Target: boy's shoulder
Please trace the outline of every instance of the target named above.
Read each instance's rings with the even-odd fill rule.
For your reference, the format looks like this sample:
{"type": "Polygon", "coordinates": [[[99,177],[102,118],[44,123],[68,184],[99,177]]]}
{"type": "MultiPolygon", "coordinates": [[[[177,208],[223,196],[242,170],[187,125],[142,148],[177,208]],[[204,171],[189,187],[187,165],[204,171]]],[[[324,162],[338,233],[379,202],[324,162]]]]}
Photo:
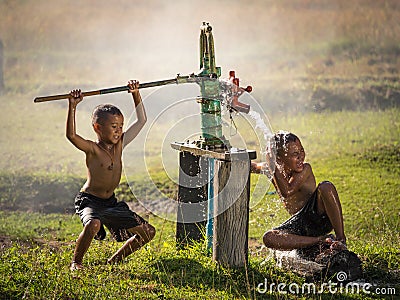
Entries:
{"type": "Polygon", "coordinates": [[[310,163],[305,162],[304,164],[304,168],[306,172],[313,173],[312,167],[310,163]]]}
{"type": "Polygon", "coordinates": [[[311,176],[313,175],[313,171],[311,165],[308,163],[304,162],[302,171],[299,173],[303,174],[300,176],[307,176],[305,177],[311,176]]]}
{"type": "Polygon", "coordinates": [[[87,140],[85,141],[93,147],[97,146],[98,144],[94,141],[89,139],[85,139],[87,140]]]}
{"type": "Polygon", "coordinates": [[[88,147],[88,151],[84,151],[86,152],[86,154],[92,153],[92,154],[96,152],[98,148],[98,144],[94,141],[89,139],[85,139],[86,144],[87,142],[88,147]]]}
{"type": "Polygon", "coordinates": [[[311,164],[307,162],[304,162],[304,167],[312,169],[311,164]]]}

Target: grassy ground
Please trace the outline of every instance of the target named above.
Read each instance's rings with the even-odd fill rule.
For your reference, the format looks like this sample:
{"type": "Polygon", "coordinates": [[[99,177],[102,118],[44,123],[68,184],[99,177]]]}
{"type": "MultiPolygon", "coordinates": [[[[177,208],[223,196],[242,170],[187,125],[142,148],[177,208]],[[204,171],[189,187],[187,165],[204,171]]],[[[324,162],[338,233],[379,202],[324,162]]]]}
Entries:
{"type": "MultiPolygon", "coordinates": [[[[175,246],[175,224],[152,215],[148,216],[150,222],[156,226],[158,232],[154,241],[118,266],[105,266],[104,262],[118,247],[117,243],[110,241],[94,242],[86,258],[87,271],[79,274],[71,274],[68,269],[76,237],[82,228],[78,217],[68,214],[49,214],[1,211],[0,233],[2,241],[1,256],[2,264],[0,268],[3,279],[0,286],[3,297],[13,299],[24,297],[29,299],[60,298],[89,298],[163,299],[215,298],[220,299],[270,297],[280,299],[311,296],[324,299],[371,298],[382,298],[377,294],[338,293],[334,295],[327,291],[320,295],[284,295],[277,292],[262,294],[258,292],[257,286],[266,280],[271,283],[302,284],[304,279],[289,271],[284,271],[276,267],[270,253],[261,247],[261,236],[264,231],[282,222],[287,216],[275,195],[265,195],[261,201],[252,205],[250,216],[250,263],[246,269],[233,270],[224,268],[214,263],[202,244],[197,244],[186,250],[178,250],[175,246]]],[[[374,290],[378,287],[395,288],[399,294],[399,249],[398,242],[400,229],[398,204],[400,187],[399,182],[400,150],[398,138],[400,129],[399,110],[394,109],[386,111],[362,112],[340,112],[328,114],[311,114],[287,118],[282,116],[272,121],[275,127],[295,131],[302,139],[318,181],[329,179],[337,186],[342,202],[349,248],[359,254],[363,262],[364,280],[374,284],[374,290]],[[360,126],[363,124],[373,124],[373,126],[360,126]]],[[[65,197],[81,184],[79,177],[75,180],[49,175],[43,179],[37,174],[30,179],[14,173],[13,195],[26,192],[25,182],[38,182],[32,187],[41,190],[47,184],[50,190],[64,181],[64,202],[58,204],[67,206],[71,204],[71,196],[65,197]]],[[[26,195],[17,201],[25,202],[36,199],[32,196],[26,195]]],[[[2,189],[2,205],[9,200],[2,189]]],[[[171,189],[165,180],[165,186],[159,185],[160,189],[171,189]]],[[[253,185],[258,180],[257,175],[252,175],[253,185]]],[[[12,178],[5,173],[3,178],[12,178]]],[[[394,290],[385,290],[390,294],[394,290]]]]}

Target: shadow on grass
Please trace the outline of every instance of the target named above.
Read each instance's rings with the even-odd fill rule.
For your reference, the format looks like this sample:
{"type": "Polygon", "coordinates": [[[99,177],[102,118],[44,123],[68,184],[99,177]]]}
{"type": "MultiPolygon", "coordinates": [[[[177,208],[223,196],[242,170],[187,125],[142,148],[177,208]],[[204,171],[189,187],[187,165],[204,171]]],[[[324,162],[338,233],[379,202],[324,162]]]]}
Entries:
{"type": "Polygon", "coordinates": [[[205,290],[228,291],[232,294],[247,297],[253,294],[259,282],[264,282],[264,275],[257,269],[251,267],[243,268],[226,268],[214,263],[206,262],[203,264],[198,260],[194,258],[175,257],[177,258],[162,258],[155,261],[151,267],[157,269],[158,272],[153,273],[154,279],[166,285],[172,286],[176,288],[189,287],[194,290],[205,290]]]}
{"type": "MultiPolygon", "coordinates": [[[[315,295],[302,294],[301,289],[298,295],[295,293],[289,296],[289,285],[295,285],[301,287],[303,279],[291,272],[276,267],[274,262],[267,263],[262,265],[251,263],[246,267],[238,268],[226,268],[218,264],[212,263],[203,264],[197,260],[192,258],[164,258],[154,262],[152,267],[159,268],[158,277],[153,279],[158,281],[164,285],[172,287],[175,289],[188,288],[198,292],[205,291],[227,292],[237,298],[250,299],[278,299],[282,298],[287,299],[291,297],[304,296],[306,297],[315,295]],[[286,289],[279,291],[278,284],[284,285],[286,289]]],[[[329,292],[319,294],[318,299],[354,299],[354,295],[339,294],[335,295],[329,292]]],[[[317,292],[319,287],[316,283],[317,292]]]]}
{"type": "Polygon", "coordinates": [[[377,282],[378,284],[391,285],[396,285],[399,289],[400,287],[400,270],[390,270],[378,266],[374,266],[370,265],[364,269],[364,277],[365,281],[370,282],[377,282]]]}

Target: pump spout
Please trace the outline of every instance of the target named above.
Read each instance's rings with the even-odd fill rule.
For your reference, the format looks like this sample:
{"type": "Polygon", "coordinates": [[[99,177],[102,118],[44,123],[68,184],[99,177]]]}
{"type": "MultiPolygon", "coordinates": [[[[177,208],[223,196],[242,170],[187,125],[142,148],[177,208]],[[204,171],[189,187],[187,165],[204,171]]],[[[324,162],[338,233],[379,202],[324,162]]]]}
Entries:
{"type": "Polygon", "coordinates": [[[229,74],[229,80],[233,85],[234,92],[233,95],[232,100],[230,105],[232,109],[236,110],[236,111],[245,113],[249,113],[250,109],[250,105],[243,103],[239,101],[239,98],[245,91],[249,93],[253,90],[251,86],[246,86],[248,87],[244,88],[239,87],[239,78],[235,78],[235,71],[230,71],[229,74]]]}

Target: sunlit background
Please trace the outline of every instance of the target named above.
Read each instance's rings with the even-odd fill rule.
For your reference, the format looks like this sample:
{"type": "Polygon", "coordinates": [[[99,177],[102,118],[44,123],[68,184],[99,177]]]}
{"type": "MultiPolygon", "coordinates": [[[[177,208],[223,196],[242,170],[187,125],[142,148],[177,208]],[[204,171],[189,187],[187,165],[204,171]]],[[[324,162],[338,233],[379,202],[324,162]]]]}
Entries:
{"type": "MultiPolygon", "coordinates": [[[[157,0],[135,1],[83,1],[1,0],[0,5],[0,39],[3,45],[3,87],[0,106],[3,112],[0,139],[2,154],[0,168],[6,170],[84,174],[83,155],[69,144],[64,136],[67,104],[65,100],[48,103],[33,104],[33,97],[65,93],[75,88],[88,90],[125,85],[130,78],[144,82],[173,78],[178,74],[186,75],[199,70],[199,28],[203,21],[209,22],[213,28],[217,66],[222,67],[222,78],[227,77],[230,70],[235,70],[242,86],[253,85],[252,96],[264,111],[267,124],[275,115],[329,110],[383,108],[399,103],[398,81],[400,48],[398,38],[400,31],[400,5],[398,1],[345,0],[325,1],[298,0],[292,1],[270,1],[260,0],[238,1],[165,1],[157,0]]],[[[78,130],[83,136],[95,139],[89,119],[92,108],[100,102],[111,102],[122,108],[127,124],[133,111],[129,94],[120,93],[89,98],[80,105],[77,116],[78,130]]],[[[157,93],[154,89],[142,90],[143,98],[154,97],[146,106],[149,115],[154,115],[164,99],[172,97],[181,98],[183,88],[165,88],[157,93]]],[[[153,136],[140,135],[138,141],[158,144],[157,135],[153,131],[153,136]]],[[[136,147],[134,152],[141,156],[144,150],[136,147]]],[[[271,126],[275,131],[279,129],[271,120],[271,126]]]]}
{"type": "MultiPolygon", "coordinates": [[[[362,258],[367,283],[379,282],[384,287],[395,286],[398,293],[399,274],[400,116],[400,0],[394,0],[25,0],[0,0],[0,239],[2,260],[0,294],[12,298],[84,298],[91,294],[95,298],[192,298],[194,293],[200,299],[257,297],[255,289],[261,281],[292,283],[293,275],[274,267],[262,244],[262,233],[281,224],[288,216],[275,190],[269,187],[268,177],[251,174],[251,190],[249,217],[250,268],[229,271],[209,265],[210,257],[199,249],[183,253],[175,247],[176,212],[169,209],[161,197],[177,200],[178,153],[169,146],[172,141],[182,141],[200,134],[199,105],[195,100],[199,93],[198,87],[192,84],[172,85],[141,90],[149,120],[144,128],[124,153],[125,173],[116,191],[117,198],[124,201],[157,228],[157,236],[149,246],[124,264],[111,268],[98,265],[117,244],[93,243],[88,258],[89,271],[77,280],[68,272],[74,242],[81,229],[79,218],[74,215],[74,197],[86,179],[85,156],[65,138],[65,125],[68,105],[66,100],[33,104],[34,97],[66,93],[77,88],[87,91],[125,85],[130,78],[145,82],[175,78],[177,74],[186,75],[199,70],[199,38],[201,24],[208,21],[213,28],[217,66],[222,68],[222,79],[227,78],[230,70],[235,70],[242,86],[252,85],[254,91],[239,98],[257,112],[268,130],[290,130],[299,136],[317,181],[329,180],[334,183],[340,196],[349,248],[362,258]]],[[[134,121],[132,99],[127,92],[87,97],[77,108],[77,130],[83,137],[96,140],[89,117],[96,104],[108,102],[120,107],[125,117],[125,126],[134,121]]],[[[232,120],[225,110],[223,130],[234,146],[258,150],[258,161],[262,161],[263,135],[250,115],[234,114],[232,120]]],[[[364,294],[350,298],[369,298],[364,294]]]]}

